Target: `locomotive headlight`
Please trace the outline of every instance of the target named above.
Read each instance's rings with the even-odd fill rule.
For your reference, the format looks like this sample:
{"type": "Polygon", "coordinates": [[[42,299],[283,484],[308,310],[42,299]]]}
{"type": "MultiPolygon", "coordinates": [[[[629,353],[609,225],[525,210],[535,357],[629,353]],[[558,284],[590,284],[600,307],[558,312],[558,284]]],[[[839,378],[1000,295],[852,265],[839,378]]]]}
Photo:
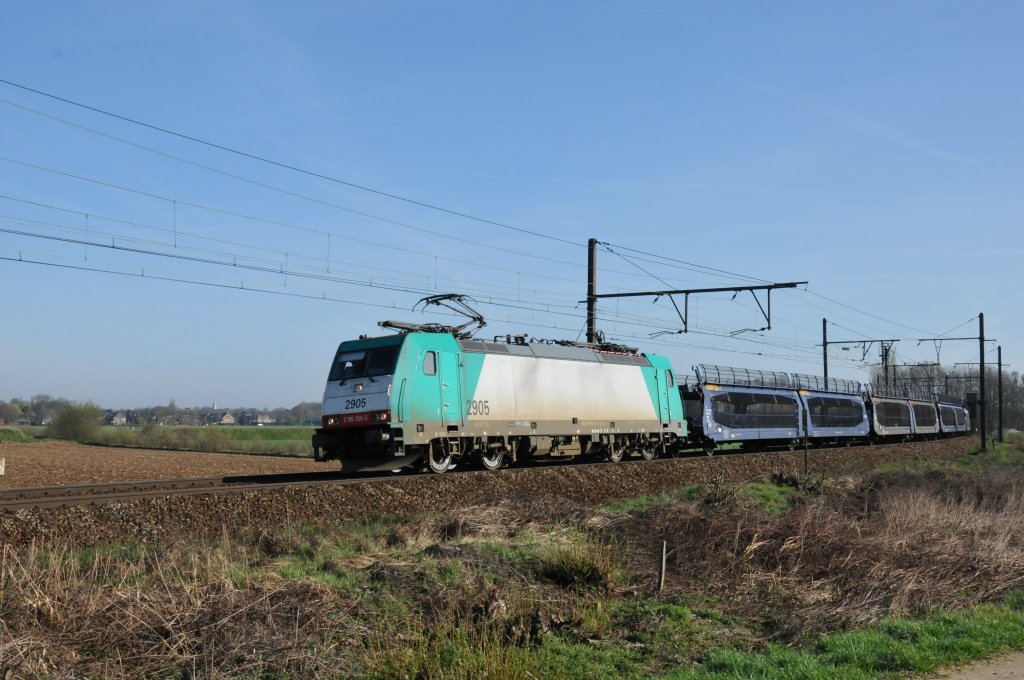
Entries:
{"type": "Polygon", "coordinates": [[[360,392],[364,391],[364,384],[360,383],[354,386],[354,391],[356,392],[360,392]]]}
{"type": "Polygon", "coordinates": [[[327,420],[327,425],[333,425],[337,423],[336,418],[330,416],[327,420]]]}
{"type": "Polygon", "coordinates": [[[374,414],[374,420],[378,422],[387,422],[390,418],[390,410],[383,410],[385,411],[380,411],[374,414]]]}

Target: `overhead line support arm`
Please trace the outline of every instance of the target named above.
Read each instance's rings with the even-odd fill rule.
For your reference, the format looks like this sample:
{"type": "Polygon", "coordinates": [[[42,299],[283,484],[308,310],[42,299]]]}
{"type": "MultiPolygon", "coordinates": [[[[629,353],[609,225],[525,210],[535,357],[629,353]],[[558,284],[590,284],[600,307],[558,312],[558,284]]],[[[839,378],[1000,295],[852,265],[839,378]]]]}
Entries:
{"type": "Polygon", "coordinates": [[[588,294],[588,312],[592,303],[599,299],[638,297],[656,297],[667,296],[672,303],[683,324],[683,332],[688,332],[688,304],[689,296],[694,294],[750,291],[767,324],[766,330],[771,330],[771,291],[775,289],[795,288],[799,285],[805,285],[808,281],[801,281],[752,286],[735,286],[708,288],[646,291],[622,293],[588,294]],[[755,292],[762,290],[767,290],[767,309],[761,302],[755,292]],[[677,295],[684,295],[684,310],[681,312],[674,298],[677,295]]]}

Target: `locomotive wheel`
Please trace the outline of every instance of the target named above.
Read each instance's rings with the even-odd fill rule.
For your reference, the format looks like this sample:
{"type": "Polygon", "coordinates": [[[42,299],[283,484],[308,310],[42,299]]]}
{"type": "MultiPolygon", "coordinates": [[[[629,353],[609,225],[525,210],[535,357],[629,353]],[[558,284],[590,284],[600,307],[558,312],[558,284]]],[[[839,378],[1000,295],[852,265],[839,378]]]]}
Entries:
{"type": "Polygon", "coordinates": [[[442,447],[435,446],[431,446],[427,454],[426,466],[429,471],[438,474],[448,471],[452,467],[452,456],[450,452],[444,451],[442,447]]]}
{"type": "Polygon", "coordinates": [[[608,449],[607,458],[608,461],[615,463],[622,461],[625,451],[625,447],[612,447],[608,449]]]}
{"type": "Polygon", "coordinates": [[[641,447],[639,450],[640,455],[643,460],[653,460],[657,455],[657,450],[653,446],[648,444],[641,447]]]}
{"type": "Polygon", "coordinates": [[[481,453],[480,460],[482,466],[485,470],[494,471],[500,469],[504,462],[505,452],[502,448],[496,450],[486,451],[481,453]]]}

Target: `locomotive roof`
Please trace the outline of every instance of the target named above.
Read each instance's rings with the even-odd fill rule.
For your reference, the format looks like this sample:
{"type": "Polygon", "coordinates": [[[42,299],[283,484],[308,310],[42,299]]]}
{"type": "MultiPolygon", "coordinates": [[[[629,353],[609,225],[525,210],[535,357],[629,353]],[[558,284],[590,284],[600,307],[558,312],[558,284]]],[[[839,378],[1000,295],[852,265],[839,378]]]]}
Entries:
{"type": "Polygon", "coordinates": [[[650,366],[651,362],[644,355],[603,351],[591,348],[551,343],[513,343],[491,342],[473,339],[459,339],[458,343],[464,351],[469,352],[541,358],[546,358],[642,366],[650,366]]]}

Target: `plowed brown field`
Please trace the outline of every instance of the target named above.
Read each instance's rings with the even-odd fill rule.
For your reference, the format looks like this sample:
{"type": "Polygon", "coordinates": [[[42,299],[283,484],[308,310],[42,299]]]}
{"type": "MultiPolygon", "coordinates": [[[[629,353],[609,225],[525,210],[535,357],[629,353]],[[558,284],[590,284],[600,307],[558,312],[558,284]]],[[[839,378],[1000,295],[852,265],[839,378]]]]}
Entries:
{"type": "Polygon", "coordinates": [[[61,441],[41,441],[30,443],[0,442],[0,458],[6,459],[6,472],[0,479],[0,488],[7,488],[116,481],[247,474],[322,471],[338,468],[337,464],[318,464],[309,459],[279,456],[228,454],[100,447],[61,441]]]}

